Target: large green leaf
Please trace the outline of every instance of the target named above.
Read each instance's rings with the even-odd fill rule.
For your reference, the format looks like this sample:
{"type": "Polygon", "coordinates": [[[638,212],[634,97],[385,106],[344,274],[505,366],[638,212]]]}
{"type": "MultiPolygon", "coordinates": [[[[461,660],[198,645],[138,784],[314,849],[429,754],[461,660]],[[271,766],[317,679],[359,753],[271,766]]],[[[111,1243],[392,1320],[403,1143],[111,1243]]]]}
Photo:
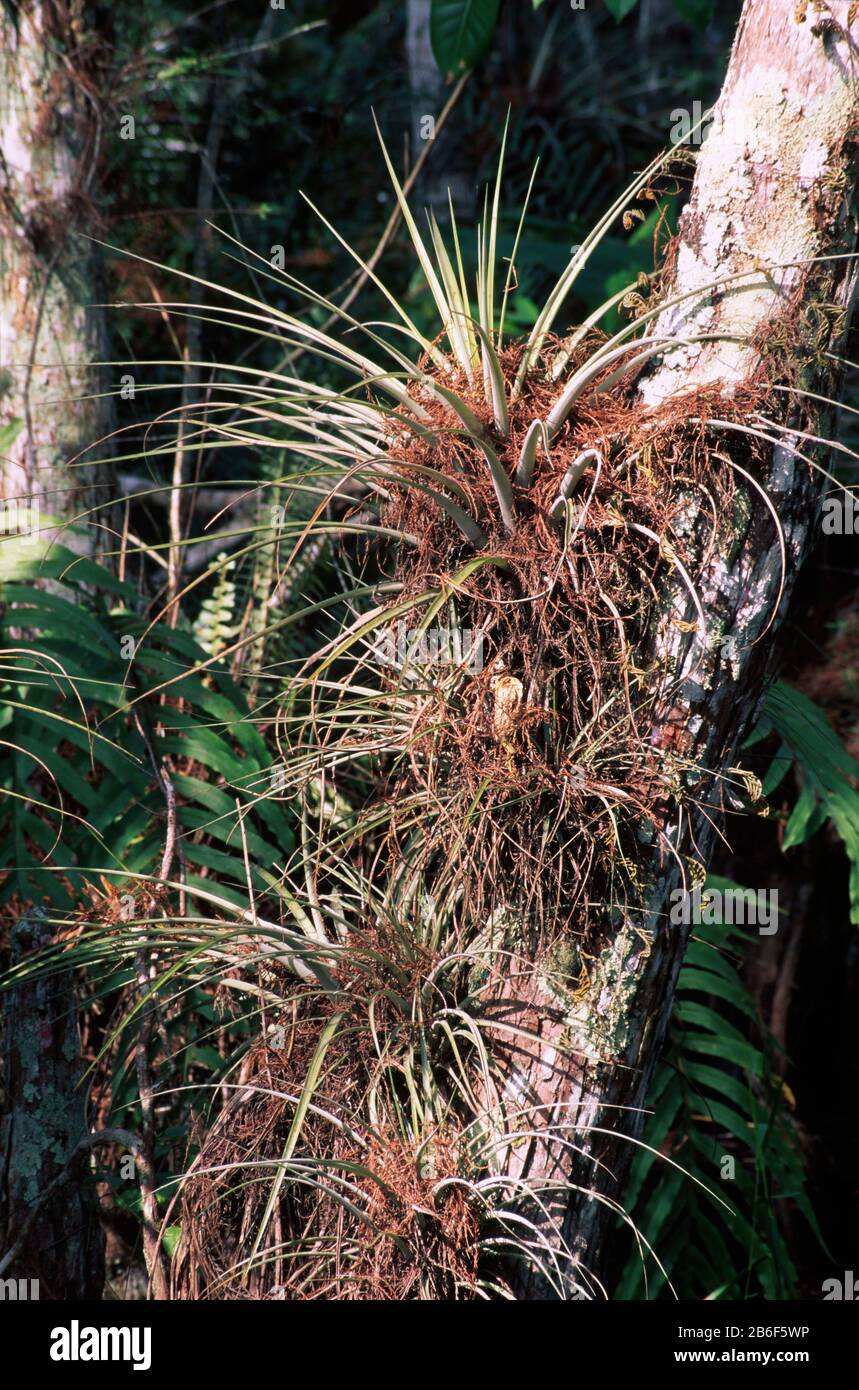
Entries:
{"type": "Polygon", "coordinates": [[[750,742],[774,729],[801,769],[804,787],[787,825],[785,849],[801,843],[818,829],[822,820],[818,801],[841,839],[850,862],[850,909],[852,922],[859,925],[859,792],[855,789],[859,779],[859,763],[851,757],[829,723],[824,711],[800,691],[779,681],[767,693],[763,708],[764,717],[750,742]]]}
{"type": "MultiPolygon", "coordinates": [[[[624,1205],[668,1272],[678,1298],[791,1297],[797,1280],[777,1218],[779,1204],[791,1200],[804,1215],[818,1239],[819,1231],[805,1191],[805,1172],[780,1081],[773,1068],[774,1046],[763,1036],[738,961],[731,958],[745,933],[719,924],[697,926],[679,977],[668,1050],[657,1068],[647,1101],[653,1112],[643,1134],[645,1146],[634,1157],[624,1197],[624,1205]],[[726,1004],[736,1009],[750,1036],[745,1037],[722,1014],[726,1004]],[[721,1163],[730,1153],[735,1169],[726,1182],[721,1163]],[[662,1153],[671,1156],[684,1172],[660,1162],[662,1153]],[[729,1202],[729,1213],[716,1198],[729,1202]]],[[[670,1294],[660,1268],[635,1245],[613,1294],[616,1299],[651,1299],[670,1294]]],[[[726,879],[708,878],[708,888],[738,888],[726,879]]]]}
{"type": "Polygon", "coordinates": [[[441,69],[446,72],[456,72],[473,67],[487,49],[496,25],[501,0],[432,0],[430,19],[430,36],[434,55],[441,69]]]}
{"type": "Polygon", "coordinates": [[[0,886],[0,902],[15,894],[21,901],[48,899],[64,911],[79,904],[84,878],[96,879],[106,869],[148,874],[156,870],[163,847],[165,806],[135,715],[164,729],[161,739],[151,735],[157,755],[173,759],[173,782],[179,797],[178,822],[187,858],[235,887],[246,883],[243,840],[237,824],[239,800],[257,894],[276,891],[256,865],[269,869],[286,860],[296,844],[288,814],[265,798],[271,755],[253,722],[244,696],[226,671],[206,664],[207,654],[189,633],[157,623],[149,631],[134,610],[134,591],[118,583],[94,561],[82,562],[62,547],[25,549],[14,544],[2,550],[0,641],[6,648],[0,680],[0,734],[5,745],[0,765],[0,866],[6,875],[0,886]],[[138,649],[131,667],[121,652],[122,638],[134,637],[138,649]],[[50,579],[50,592],[35,585],[50,579]]]}

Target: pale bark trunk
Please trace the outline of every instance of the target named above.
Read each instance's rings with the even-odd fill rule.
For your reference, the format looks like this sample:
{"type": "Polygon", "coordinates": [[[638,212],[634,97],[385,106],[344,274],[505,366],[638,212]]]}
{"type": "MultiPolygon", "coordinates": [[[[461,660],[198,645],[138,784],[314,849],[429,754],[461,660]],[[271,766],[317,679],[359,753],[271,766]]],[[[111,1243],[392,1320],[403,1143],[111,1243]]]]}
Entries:
{"type": "MultiPolygon", "coordinates": [[[[95,466],[70,468],[70,462],[105,432],[106,409],[98,400],[86,399],[103,388],[101,376],[91,365],[106,358],[103,311],[93,307],[101,299],[93,247],[79,232],[91,229],[89,194],[101,136],[86,54],[83,0],[61,7],[48,0],[28,0],[19,6],[0,8],[0,385],[0,428],[22,421],[17,438],[0,452],[0,488],[5,499],[32,498],[42,515],[70,519],[97,500],[107,499],[109,478],[95,466]]],[[[95,548],[96,530],[83,521],[75,541],[64,531],[63,541],[81,551],[95,548]]]]}
{"type": "MultiPolygon", "coordinates": [[[[0,432],[0,534],[36,533],[42,541],[56,537],[79,554],[97,550],[109,514],[100,511],[93,526],[85,510],[110,496],[110,478],[91,452],[84,466],[70,466],[105,433],[109,413],[95,396],[104,386],[92,364],[107,358],[96,258],[91,244],[79,233],[92,227],[89,197],[100,141],[98,102],[84,1],[24,0],[20,5],[0,5],[0,432]]],[[[39,1278],[41,1298],[100,1297],[103,1276],[103,1239],[93,1192],[62,1178],[88,1131],[73,976],[61,972],[36,984],[16,986],[3,1010],[4,1113],[0,1122],[0,1250],[17,1252],[4,1277],[39,1278]]],[[[52,931],[34,908],[13,930],[13,963],[35,945],[52,940],[52,931]]]]}
{"type": "MultiPolygon", "coordinates": [[[[430,36],[430,0],[406,0],[406,50],[410,95],[411,121],[411,150],[409,164],[413,167],[427,140],[436,136],[426,133],[433,128],[429,123],[444,106],[446,98],[445,81],[433,54],[430,36]]],[[[420,180],[418,194],[422,204],[432,208],[440,222],[449,219],[448,190],[458,219],[467,222],[474,202],[474,182],[458,167],[458,149],[452,136],[439,134],[440,149],[434,149],[427,171],[420,180]]]]}
{"type": "MultiPolygon", "coordinates": [[[[700,155],[690,203],[682,219],[673,292],[684,293],[740,271],[754,272],[755,289],[711,298],[706,294],[665,315],[656,332],[741,334],[744,344],[707,344],[673,353],[653,372],[642,393],[649,405],[709,381],[731,388],[751,376],[767,325],[778,322],[807,271],[793,265],[764,277],[755,267],[855,251],[854,191],[859,87],[854,75],[859,24],[847,36],[848,0],[830,3],[834,27],[811,8],[804,24],[785,0],[747,0],[712,129],[700,155]]],[[[680,869],[653,864],[647,922],[625,923],[595,964],[587,997],[572,1008],[537,984],[520,1007],[525,1026],[540,1031],[542,1045],[509,1059],[517,1094],[554,1107],[554,1120],[576,1126],[567,1136],[581,1151],[574,1164],[560,1146],[534,1147],[526,1159],[531,1175],[575,1181],[581,1187],[565,1209],[565,1241],[580,1263],[559,1285],[564,1296],[598,1296],[608,1210],[593,1194],[621,1203],[631,1144],[623,1137],[640,1133],[648,1084],[663,1039],[689,929],[668,924],[669,893],[680,885],[680,869]]],[[[693,617],[687,593],[679,584],[670,597],[655,648],[676,659],[675,672],[695,675],[664,699],[650,741],[658,748],[681,736],[683,757],[716,773],[732,764],[758,704],[773,658],[773,639],[807,549],[820,489],[819,477],[785,447],[776,447],[760,479],[780,517],[786,543],[787,571],[780,601],[781,560],[774,525],[760,508],[736,535],[735,556],[715,555],[696,580],[709,624],[721,623],[722,643],[708,651],[699,634],[679,631],[675,620],[693,617]],[[777,603],[776,621],[761,638],[777,603]]],[[[838,307],[824,311],[826,347],[843,343],[855,281],[853,260],[832,260],[809,280],[806,302],[838,307]]],[[[660,829],[681,852],[706,862],[715,837],[710,821],[700,813],[683,827],[666,823],[660,829]]],[[[804,386],[831,394],[833,379],[820,357],[807,370],[804,386]]],[[[554,1296],[558,1291],[532,1275],[520,1287],[525,1297],[554,1296]]],[[[720,790],[714,776],[697,789],[717,818],[720,790]]],[[[791,422],[790,398],[785,396],[781,420],[791,422]]]]}

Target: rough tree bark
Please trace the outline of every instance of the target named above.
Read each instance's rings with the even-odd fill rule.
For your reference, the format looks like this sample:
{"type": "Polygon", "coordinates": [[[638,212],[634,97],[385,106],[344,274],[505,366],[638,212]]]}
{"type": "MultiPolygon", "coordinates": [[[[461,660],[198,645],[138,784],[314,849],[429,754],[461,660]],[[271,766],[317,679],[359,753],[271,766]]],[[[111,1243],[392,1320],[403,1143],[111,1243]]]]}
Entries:
{"type": "MultiPolygon", "coordinates": [[[[71,549],[85,554],[111,543],[106,510],[98,514],[99,525],[86,524],[85,509],[112,496],[104,464],[69,465],[109,430],[110,411],[98,397],[105,384],[94,364],[108,359],[98,259],[92,244],[79,234],[92,226],[91,190],[102,137],[97,77],[100,51],[92,22],[95,7],[80,0],[26,0],[0,9],[0,534],[38,532],[42,541],[57,536],[71,549]],[[82,517],[75,530],[61,524],[82,517]]],[[[36,1200],[63,1171],[87,1129],[73,978],[61,975],[14,991],[4,1010],[3,1042],[5,1071],[0,1128],[0,1250],[6,1250],[26,1224],[36,1200]]],[[[87,1189],[65,1184],[42,1206],[5,1278],[39,1277],[42,1298],[99,1297],[103,1280],[103,1243],[94,1202],[87,1189]]],[[[23,917],[13,930],[13,959],[51,938],[51,927],[34,912],[23,917]]]]}
{"type": "MultiPolygon", "coordinates": [[[[103,134],[94,75],[94,34],[84,19],[84,0],[25,0],[20,5],[0,7],[0,429],[20,423],[16,439],[10,429],[0,453],[0,482],[4,499],[33,499],[42,514],[70,518],[94,502],[108,498],[109,478],[94,466],[69,469],[69,462],[106,432],[107,407],[93,396],[103,387],[91,364],[106,361],[104,312],[94,306],[106,297],[100,288],[99,263],[93,248],[79,233],[92,224],[89,196],[103,134]]],[[[96,548],[96,528],[86,527],[75,541],[65,532],[63,541],[79,551],[96,548]]]]}
{"type": "MultiPolygon", "coordinates": [[[[835,380],[822,349],[843,343],[854,289],[856,137],[859,120],[859,28],[848,0],[831,0],[824,13],[776,0],[746,0],[714,122],[700,154],[690,201],[681,222],[672,292],[704,291],[663,315],[654,332],[739,334],[743,343],[702,344],[667,354],[642,388],[643,400],[653,406],[691,387],[714,382],[730,390],[753,375],[768,335],[789,318],[798,332],[816,334],[820,350],[805,370],[804,387],[831,395],[835,380]],[[715,279],[747,271],[742,289],[714,296],[703,289],[715,279]],[[808,257],[841,256],[809,272],[808,257]],[[795,263],[763,274],[761,267],[795,263]]],[[[535,1146],[516,1166],[579,1184],[563,1218],[566,1242],[580,1263],[563,1282],[565,1295],[596,1296],[609,1217],[603,1198],[623,1202],[623,1177],[633,1148],[625,1136],[638,1135],[650,1077],[663,1040],[689,929],[669,924],[670,893],[681,884],[681,870],[673,863],[654,863],[647,896],[647,918],[625,922],[595,964],[586,998],[567,1003],[536,982],[519,1004],[523,1026],[540,1030],[541,1044],[513,1058],[517,1093],[551,1107],[556,1122],[575,1124],[576,1159],[560,1146],[535,1146]],[[576,1060],[556,1049],[563,1041],[576,1060]]],[[[680,852],[707,863],[720,807],[718,772],[732,766],[772,671],[775,633],[785,614],[795,578],[811,544],[821,479],[787,447],[778,446],[759,475],[783,527],[787,561],[783,590],[781,553],[772,519],[760,505],[752,505],[736,528],[730,557],[723,550],[704,565],[697,585],[710,633],[681,631],[677,620],[696,619],[686,590],[677,583],[655,642],[658,654],[674,659],[674,675],[650,732],[651,742],[709,770],[695,790],[708,807],[660,830],[680,852]]],[[[531,1274],[520,1291],[526,1297],[554,1296],[543,1280],[531,1274]]],[[[791,396],[784,394],[781,423],[791,425],[791,396]]]]}

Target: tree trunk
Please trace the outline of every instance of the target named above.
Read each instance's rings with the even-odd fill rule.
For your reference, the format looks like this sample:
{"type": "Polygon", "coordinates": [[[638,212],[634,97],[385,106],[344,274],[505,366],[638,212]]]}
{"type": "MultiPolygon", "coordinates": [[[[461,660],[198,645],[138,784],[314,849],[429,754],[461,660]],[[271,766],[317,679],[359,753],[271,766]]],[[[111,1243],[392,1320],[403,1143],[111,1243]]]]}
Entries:
{"type": "MultiPolygon", "coordinates": [[[[807,258],[855,252],[856,230],[853,213],[859,86],[855,80],[856,42],[847,35],[848,0],[832,0],[829,18],[810,10],[804,22],[784,0],[746,0],[712,129],[701,151],[689,204],[683,215],[670,295],[702,291],[664,314],[654,333],[738,335],[743,341],[698,344],[668,353],[642,388],[642,398],[651,408],[709,382],[730,390],[751,379],[772,336],[790,326],[803,353],[803,388],[831,395],[835,381],[823,350],[843,343],[855,281],[853,259],[835,259],[811,268],[807,258]],[[714,280],[747,271],[750,289],[713,295],[706,289],[714,280]]],[[[577,1156],[556,1142],[537,1145],[515,1164],[535,1175],[577,1185],[571,1201],[558,1185],[553,1216],[562,1210],[565,1241],[576,1262],[552,1284],[530,1274],[520,1291],[525,1297],[598,1296],[610,1204],[623,1201],[624,1175],[641,1123],[648,1085],[664,1037],[689,929],[669,922],[670,893],[683,883],[678,860],[660,863],[654,858],[643,919],[626,920],[595,963],[586,997],[571,1007],[538,984],[519,1002],[521,1026],[540,1033],[540,1046],[519,1049],[508,1061],[517,1095],[549,1107],[554,1123],[565,1123],[577,1156]]],[[[719,773],[733,764],[772,670],[774,635],[784,616],[797,573],[810,546],[820,478],[786,446],[776,446],[758,476],[784,528],[785,574],[772,516],[750,490],[730,548],[703,560],[696,582],[711,637],[699,630],[686,588],[676,582],[654,640],[654,653],[675,663],[650,732],[650,744],[709,770],[696,788],[700,810],[660,829],[678,852],[707,863],[721,809],[719,773]]],[[[793,424],[792,395],[784,393],[780,424],[793,424]]],[[[725,434],[717,449],[729,455],[737,435],[725,434]]]]}
{"type": "MultiPolygon", "coordinates": [[[[108,498],[110,478],[93,466],[69,468],[70,461],[106,433],[106,407],[94,396],[104,385],[91,364],[107,359],[103,311],[93,306],[103,300],[94,248],[79,233],[92,225],[90,190],[102,138],[93,68],[98,47],[84,24],[84,0],[61,5],[48,0],[26,0],[21,5],[0,7],[0,408],[0,482],[4,499],[28,499],[15,517],[7,506],[6,529],[12,532],[50,516],[70,520],[88,506],[108,498]]],[[[95,530],[83,520],[74,541],[66,530],[62,541],[80,551],[95,549],[95,530]]]]}
{"type": "MultiPolygon", "coordinates": [[[[0,494],[0,534],[38,534],[43,541],[56,537],[79,554],[94,551],[101,535],[111,544],[106,509],[90,525],[86,509],[111,497],[112,480],[90,447],[109,430],[110,413],[97,397],[105,383],[93,364],[107,360],[104,312],[93,306],[104,300],[95,248],[79,233],[92,227],[91,189],[101,141],[98,85],[99,42],[86,20],[84,0],[27,0],[0,8],[0,494]],[[87,464],[72,467],[85,449],[87,464]]],[[[87,1131],[72,973],[61,973],[15,988],[3,1011],[4,1090],[0,1135],[0,1250],[6,1278],[38,1278],[42,1298],[99,1298],[103,1281],[103,1241],[95,1202],[77,1182],[59,1181],[87,1131]]],[[[22,918],[13,931],[13,963],[53,934],[36,909],[22,918]]]]}
{"type": "MultiPolygon", "coordinates": [[[[428,139],[436,139],[434,119],[445,103],[445,81],[433,54],[430,36],[430,0],[406,0],[406,45],[411,117],[411,154],[409,164],[413,166],[428,139]]],[[[424,205],[432,208],[438,220],[443,223],[449,219],[448,190],[458,219],[468,222],[474,203],[474,181],[457,165],[461,163],[455,138],[447,132],[437,134],[441,149],[434,149],[427,173],[422,176],[419,186],[419,196],[424,205]]]]}
{"type": "MultiPolygon", "coordinates": [[[[39,1298],[61,1299],[100,1299],[104,1278],[103,1247],[94,1184],[88,1189],[77,1176],[83,1157],[77,1148],[88,1134],[86,1103],[77,1019],[78,1009],[71,973],[59,971],[30,983],[18,983],[10,995],[3,1013],[4,1113],[0,1122],[0,1278],[39,1281],[39,1298]],[[59,1180],[75,1164],[72,1181],[59,1180]]],[[[12,967],[22,964],[29,954],[52,943],[53,929],[36,908],[19,920],[12,932],[12,967]]]]}

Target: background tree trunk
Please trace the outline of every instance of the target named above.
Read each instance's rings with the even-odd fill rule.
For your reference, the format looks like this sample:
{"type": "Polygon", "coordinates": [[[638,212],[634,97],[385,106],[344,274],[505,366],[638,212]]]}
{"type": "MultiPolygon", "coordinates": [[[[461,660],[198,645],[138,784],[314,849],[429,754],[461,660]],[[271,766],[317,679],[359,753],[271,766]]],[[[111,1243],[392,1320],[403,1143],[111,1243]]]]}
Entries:
{"type": "MultiPolygon", "coordinates": [[[[84,515],[74,530],[47,524],[49,517],[66,523],[111,495],[112,478],[90,447],[109,430],[110,411],[97,396],[105,386],[103,372],[92,364],[108,360],[98,258],[92,245],[79,233],[94,223],[90,194],[103,135],[96,77],[100,59],[98,36],[84,18],[84,0],[28,0],[0,7],[0,524],[0,533],[39,531],[42,540],[55,536],[79,554],[110,546],[109,511],[100,511],[93,526],[84,515]],[[85,466],[69,466],[87,449],[85,466]]],[[[52,1187],[87,1132],[73,975],[69,972],[16,988],[5,1002],[2,1031],[4,1079],[0,1125],[0,1249],[16,1251],[4,1278],[39,1278],[42,1298],[100,1298],[103,1281],[103,1240],[93,1193],[75,1181],[52,1187]],[[22,1238],[36,1200],[52,1193],[22,1238]]],[[[12,928],[12,964],[52,938],[53,929],[34,908],[12,928]]]]}
{"type": "MultiPolygon", "coordinates": [[[[447,94],[445,80],[433,54],[430,36],[430,0],[406,0],[406,46],[411,124],[411,147],[409,163],[412,167],[420,155],[427,137],[428,124],[444,106],[447,94]]],[[[437,138],[441,148],[434,149],[427,171],[420,179],[417,195],[421,204],[432,208],[440,223],[449,220],[448,189],[452,200],[457,219],[466,223],[471,217],[474,204],[474,184],[457,164],[458,145],[454,135],[447,131],[428,138],[437,138]]]]}
{"type": "MultiPolygon", "coordinates": [[[[78,1157],[77,1147],[87,1134],[87,1092],[82,1080],[77,1004],[71,973],[60,972],[15,986],[3,1011],[4,1113],[0,1121],[0,1253],[13,1254],[0,1278],[39,1279],[39,1297],[55,1299],[100,1299],[104,1280],[104,1237],[100,1226],[94,1183],[87,1186],[78,1177],[51,1187],[78,1157]]],[[[13,930],[11,966],[20,965],[30,953],[53,942],[53,929],[36,908],[21,918],[13,930]]]]}
{"type": "MultiPolygon", "coordinates": [[[[68,463],[108,431],[106,407],[94,396],[103,386],[102,376],[91,364],[108,359],[104,313],[94,305],[104,300],[94,247],[78,233],[92,226],[91,187],[103,134],[94,72],[98,50],[96,35],[84,24],[84,1],[26,0],[21,5],[0,7],[0,425],[0,429],[20,423],[15,439],[10,429],[0,450],[0,482],[4,498],[34,498],[43,514],[69,519],[91,503],[108,499],[111,479],[93,465],[71,469],[68,463]]],[[[95,548],[96,531],[87,525],[74,541],[65,531],[63,541],[79,551],[95,548]]]]}
{"type": "MultiPolygon", "coordinates": [[[[754,374],[770,328],[789,317],[798,337],[816,333],[819,348],[843,343],[855,282],[854,261],[841,259],[813,268],[797,264],[763,274],[759,267],[856,250],[853,210],[859,89],[854,73],[858,46],[846,31],[849,3],[833,0],[830,18],[811,11],[803,23],[784,0],[746,0],[713,126],[699,157],[691,198],[681,223],[672,293],[704,292],[663,315],[654,332],[740,334],[744,342],[700,345],[668,354],[641,390],[652,406],[705,382],[731,389],[754,374]],[[717,278],[748,271],[750,289],[713,296],[703,289],[717,278]]],[[[668,922],[669,894],[682,883],[678,865],[653,862],[645,920],[626,921],[595,963],[587,998],[572,1008],[537,984],[519,1004],[522,1026],[540,1029],[541,1045],[509,1057],[517,1093],[549,1108],[554,1122],[574,1125],[575,1162],[561,1145],[537,1145],[516,1164],[551,1179],[579,1184],[565,1209],[564,1236],[580,1265],[559,1282],[562,1293],[597,1297],[610,1202],[623,1202],[623,1178],[640,1125],[649,1082],[663,1040],[689,929],[668,922]]],[[[750,490],[746,521],[738,522],[730,557],[722,550],[702,568],[696,584],[711,629],[720,624],[721,643],[678,629],[677,620],[694,618],[687,591],[678,584],[670,594],[655,642],[657,656],[674,659],[671,693],[666,686],[649,738],[656,748],[680,747],[683,758],[711,770],[695,789],[706,810],[660,829],[679,852],[707,863],[721,809],[718,771],[732,766],[772,670],[774,633],[785,614],[796,574],[809,548],[820,478],[786,447],[775,447],[759,478],[780,517],[788,563],[783,590],[781,556],[773,522],[750,490]]],[[[802,385],[831,395],[835,377],[819,350],[802,385]]],[[[520,1292],[528,1298],[558,1293],[532,1274],[520,1292]]],[[[781,421],[791,423],[790,397],[785,395],[781,421]]]]}

